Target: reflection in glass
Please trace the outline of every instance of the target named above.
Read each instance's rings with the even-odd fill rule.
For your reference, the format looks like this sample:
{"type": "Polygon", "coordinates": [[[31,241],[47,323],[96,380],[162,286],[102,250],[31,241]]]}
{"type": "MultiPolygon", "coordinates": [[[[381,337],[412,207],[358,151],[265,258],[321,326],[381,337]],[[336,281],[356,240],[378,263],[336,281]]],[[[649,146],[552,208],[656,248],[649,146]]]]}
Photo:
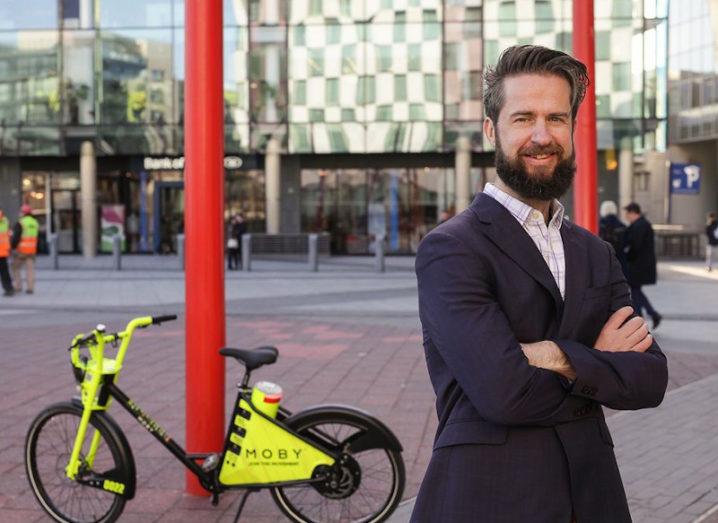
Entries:
{"type": "Polygon", "coordinates": [[[480,121],[482,117],[482,79],[481,74],[482,58],[482,47],[479,24],[451,24],[447,23],[444,27],[444,102],[445,120],[469,120],[480,121]],[[466,38],[466,32],[473,34],[473,38],[466,38]],[[466,31],[466,26],[472,27],[472,31],[466,31]]]}
{"type": "Polygon", "coordinates": [[[251,30],[250,80],[251,120],[259,122],[273,122],[286,121],[286,106],[287,102],[286,83],[287,62],[286,57],[286,30],[281,27],[256,27],[251,30]]]}
{"type": "Polygon", "coordinates": [[[297,26],[289,28],[289,88],[290,106],[289,121],[294,124],[290,126],[289,149],[293,152],[365,152],[365,129],[360,123],[364,117],[363,106],[376,98],[375,78],[363,74],[366,68],[362,26],[351,24],[331,24],[327,26],[297,26]],[[336,43],[328,44],[329,40],[336,43]]]}
{"type": "Polygon", "coordinates": [[[0,4],[0,30],[27,29],[52,29],[57,27],[57,0],[3,0],[0,4]]]}
{"type": "Polygon", "coordinates": [[[59,120],[60,104],[59,81],[58,33],[54,31],[0,33],[0,121],[4,121],[5,125],[12,124],[54,123],[59,120]]]}
{"type": "Polygon", "coordinates": [[[95,31],[69,31],[65,30],[63,34],[63,78],[64,100],[63,122],[75,125],[82,124],[94,124],[95,104],[94,73],[94,61],[95,31]]]}
{"type": "Polygon", "coordinates": [[[438,223],[440,214],[444,211],[451,213],[454,200],[453,169],[424,168],[420,169],[391,169],[301,170],[301,226],[303,232],[331,231],[331,251],[336,254],[369,253],[373,248],[372,242],[377,235],[384,234],[390,252],[414,253],[424,235],[438,223]]]}
{"type": "Polygon", "coordinates": [[[225,145],[233,150],[247,151],[249,147],[249,86],[247,65],[248,55],[248,29],[244,27],[224,27],[224,93],[225,145]]]}
{"type": "Polygon", "coordinates": [[[104,28],[131,27],[168,27],[172,25],[172,0],[100,0],[99,4],[100,26],[104,28]]]}
{"type": "Polygon", "coordinates": [[[251,24],[262,25],[273,25],[286,24],[288,7],[288,0],[250,0],[250,20],[251,24]]]}
{"type": "Polygon", "coordinates": [[[98,127],[98,134],[100,139],[99,152],[106,155],[129,154],[173,154],[177,152],[176,146],[181,128],[169,125],[127,125],[102,126],[98,127]]]}
{"type": "Polygon", "coordinates": [[[101,123],[106,124],[120,123],[139,124],[154,124],[159,130],[173,120],[173,96],[171,30],[128,30],[127,31],[103,32],[101,44],[103,96],[101,106],[101,123]]]}

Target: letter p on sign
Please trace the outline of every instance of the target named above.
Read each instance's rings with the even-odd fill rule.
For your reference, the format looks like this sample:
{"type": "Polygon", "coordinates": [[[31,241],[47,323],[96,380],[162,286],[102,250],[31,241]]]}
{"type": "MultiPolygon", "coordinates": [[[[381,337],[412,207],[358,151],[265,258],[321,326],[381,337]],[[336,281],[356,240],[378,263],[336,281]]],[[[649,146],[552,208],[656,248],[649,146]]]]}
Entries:
{"type": "Polygon", "coordinates": [[[686,185],[688,189],[692,189],[694,185],[700,180],[700,168],[695,165],[689,165],[684,168],[684,170],[686,177],[686,185]]]}

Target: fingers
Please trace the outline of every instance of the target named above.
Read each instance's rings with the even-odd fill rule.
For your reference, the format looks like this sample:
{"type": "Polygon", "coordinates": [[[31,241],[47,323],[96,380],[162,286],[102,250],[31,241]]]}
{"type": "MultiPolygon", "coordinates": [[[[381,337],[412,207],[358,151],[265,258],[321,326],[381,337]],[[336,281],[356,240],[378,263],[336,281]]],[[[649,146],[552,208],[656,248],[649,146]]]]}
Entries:
{"type": "Polygon", "coordinates": [[[629,306],[624,306],[613,313],[606,322],[603,329],[607,329],[615,330],[619,329],[623,324],[633,313],[633,308],[629,306]]]}
{"type": "Polygon", "coordinates": [[[653,342],[653,338],[651,334],[647,334],[644,339],[634,346],[632,347],[632,351],[640,352],[644,352],[651,347],[653,342]]]}
{"type": "Polygon", "coordinates": [[[631,348],[631,350],[648,336],[649,332],[648,326],[642,318],[636,317],[629,321],[624,327],[630,334],[626,337],[625,344],[626,347],[631,348]]]}
{"type": "Polygon", "coordinates": [[[645,327],[646,331],[640,339],[642,339],[648,332],[645,320],[641,316],[637,316],[627,321],[619,330],[626,338],[645,327]]]}

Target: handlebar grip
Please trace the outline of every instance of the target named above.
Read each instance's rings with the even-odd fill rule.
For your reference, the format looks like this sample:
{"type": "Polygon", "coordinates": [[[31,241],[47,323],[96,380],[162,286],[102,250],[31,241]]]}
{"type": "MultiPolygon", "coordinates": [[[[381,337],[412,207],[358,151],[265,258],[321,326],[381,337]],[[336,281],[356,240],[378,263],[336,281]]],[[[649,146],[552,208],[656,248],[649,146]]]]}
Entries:
{"type": "Polygon", "coordinates": [[[86,344],[95,338],[95,336],[94,332],[78,340],[71,345],[68,350],[70,350],[74,348],[78,348],[86,344]]]}
{"type": "Polygon", "coordinates": [[[177,319],[177,315],[164,315],[162,316],[153,316],[152,319],[152,324],[156,325],[168,321],[172,321],[177,319]]]}

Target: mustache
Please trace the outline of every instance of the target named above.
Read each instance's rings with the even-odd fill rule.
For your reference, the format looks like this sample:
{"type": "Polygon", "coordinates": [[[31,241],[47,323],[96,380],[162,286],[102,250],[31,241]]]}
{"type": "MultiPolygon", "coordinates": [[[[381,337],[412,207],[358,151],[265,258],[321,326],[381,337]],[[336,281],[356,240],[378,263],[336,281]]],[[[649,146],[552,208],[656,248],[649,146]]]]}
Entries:
{"type": "Polygon", "coordinates": [[[543,155],[555,154],[560,157],[563,157],[564,149],[560,145],[556,144],[544,145],[546,146],[538,145],[534,145],[528,146],[519,152],[520,155],[532,156],[543,155]]]}

